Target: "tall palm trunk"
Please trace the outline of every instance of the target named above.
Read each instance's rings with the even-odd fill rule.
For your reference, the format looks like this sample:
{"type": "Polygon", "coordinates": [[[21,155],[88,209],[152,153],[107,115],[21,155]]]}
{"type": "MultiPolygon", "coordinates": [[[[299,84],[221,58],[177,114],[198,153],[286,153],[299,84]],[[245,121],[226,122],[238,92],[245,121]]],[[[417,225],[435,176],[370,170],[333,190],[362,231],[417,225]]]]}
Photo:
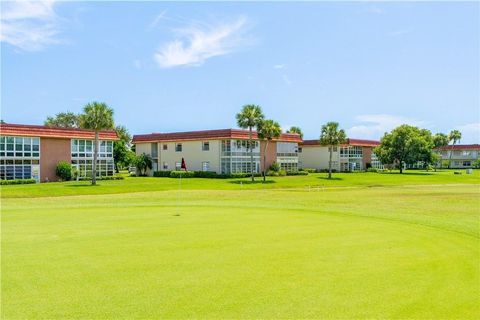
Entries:
{"type": "Polygon", "coordinates": [[[263,180],[265,183],[266,179],[266,153],[268,146],[269,141],[267,138],[266,143],[264,149],[264,153],[263,158],[264,156],[263,167],[263,180]]]}
{"type": "Polygon", "coordinates": [[[331,178],[332,168],[331,169],[332,165],[332,158],[333,146],[330,146],[329,155],[329,170],[328,179],[330,179],[331,178]]]}
{"type": "Polygon", "coordinates": [[[254,181],[254,177],[253,160],[253,149],[252,132],[252,128],[250,125],[249,130],[249,140],[250,156],[251,174],[251,178],[252,182],[254,181]]]}
{"type": "Polygon", "coordinates": [[[93,157],[92,170],[92,185],[96,185],[96,173],[97,163],[98,151],[99,133],[98,131],[95,131],[94,153],[93,157]]]}
{"type": "Polygon", "coordinates": [[[449,156],[448,168],[450,169],[451,164],[451,160],[453,152],[453,149],[456,142],[454,139],[452,145],[449,156]]]}

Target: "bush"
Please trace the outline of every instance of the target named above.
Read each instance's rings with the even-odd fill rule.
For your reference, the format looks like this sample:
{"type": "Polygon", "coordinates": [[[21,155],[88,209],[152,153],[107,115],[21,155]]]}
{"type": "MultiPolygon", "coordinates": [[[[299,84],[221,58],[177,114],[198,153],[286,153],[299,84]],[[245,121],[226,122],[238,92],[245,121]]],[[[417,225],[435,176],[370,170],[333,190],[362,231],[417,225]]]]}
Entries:
{"type": "Polygon", "coordinates": [[[366,171],[367,172],[378,172],[378,169],[373,167],[369,167],[366,171]]]}
{"type": "Polygon", "coordinates": [[[317,169],[311,168],[304,168],[299,170],[305,172],[310,173],[316,173],[317,171],[317,169]]]}
{"type": "Polygon", "coordinates": [[[478,168],[480,168],[480,159],[476,159],[478,160],[473,161],[473,167],[478,168]]]}
{"type": "Polygon", "coordinates": [[[27,184],[33,184],[37,182],[35,179],[21,179],[3,180],[4,179],[0,180],[0,185],[10,185],[27,184]]]}
{"type": "Polygon", "coordinates": [[[101,176],[96,178],[98,179],[96,180],[122,180],[125,178],[122,176],[101,176]]]}
{"type": "Polygon", "coordinates": [[[154,177],[170,177],[170,175],[171,171],[154,171],[153,174],[154,177]]]}
{"type": "Polygon", "coordinates": [[[201,178],[219,178],[216,176],[218,176],[216,172],[208,171],[194,171],[194,177],[201,178]]]}
{"type": "Polygon", "coordinates": [[[72,168],[71,164],[65,161],[60,161],[57,163],[56,170],[56,174],[60,179],[64,181],[68,181],[72,179],[72,168]]]}
{"type": "Polygon", "coordinates": [[[308,175],[310,173],[306,171],[289,171],[285,174],[288,176],[304,175],[308,175]]]}
{"type": "Polygon", "coordinates": [[[280,164],[276,162],[273,162],[270,167],[268,171],[279,172],[281,168],[280,164]]]}
{"type": "MultiPolygon", "coordinates": [[[[319,169],[321,170],[317,170],[317,172],[322,173],[327,173],[330,171],[327,169],[319,169]]],[[[336,169],[332,169],[332,173],[336,173],[337,171],[336,169]]]]}
{"type": "Polygon", "coordinates": [[[191,178],[195,177],[195,173],[192,171],[171,171],[170,173],[170,177],[173,178],[191,178]]]}

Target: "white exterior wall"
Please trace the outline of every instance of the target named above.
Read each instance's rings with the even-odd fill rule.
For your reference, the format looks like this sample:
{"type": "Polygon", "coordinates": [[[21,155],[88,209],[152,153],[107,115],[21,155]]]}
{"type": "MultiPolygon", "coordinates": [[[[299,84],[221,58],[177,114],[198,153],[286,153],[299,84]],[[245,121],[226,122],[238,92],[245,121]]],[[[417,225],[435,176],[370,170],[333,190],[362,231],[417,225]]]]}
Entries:
{"type": "Polygon", "coordinates": [[[167,142],[159,142],[159,170],[175,170],[175,162],[181,162],[183,156],[189,171],[203,171],[202,162],[209,162],[209,171],[221,172],[220,162],[221,142],[220,140],[206,140],[202,141],[198,140],[199,141],[189,141],[167,142]],[[209,151],[203,151],[202,149],[203,141],[209,141],[209,151]],[[182,143],[182,152],[175,152],[175,147],[176,143],[182,143]],[[163,145],[167,144],[167,150],[163,150],[163,145]],[[164,162],[168,165],[168,169],[164,169],[164,162]]]}
{"type": "MultiPolygon", "coordinates": [[[[328,169],[329,165],[329,154],[328,147],[324,146],[299,146],[302,148],[302,152],[298,153],[299,159],[299,167],[302,168],[327,169],[328,169]]],[[[339,171],[340,167],[339,146],[337,150],[332,153],[332,169],[339,171]]]]}

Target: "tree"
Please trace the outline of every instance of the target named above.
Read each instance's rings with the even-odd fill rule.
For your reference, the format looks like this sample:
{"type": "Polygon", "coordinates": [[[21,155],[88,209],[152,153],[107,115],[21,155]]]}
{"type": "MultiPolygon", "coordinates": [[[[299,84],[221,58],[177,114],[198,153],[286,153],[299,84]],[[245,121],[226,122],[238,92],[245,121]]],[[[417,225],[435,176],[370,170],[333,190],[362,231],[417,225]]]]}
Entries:
{"type": "Polygon", "coordinates": [[[146,174],[147,169],[152,169],[152,160],[151,156],[144,153],[135,157],[135,165],[141,176],[146,174]]]}
{"type": "Polygon", "coordinates": [[[55,127],[70,128],[79,128],[80,126],[80,115],[75,114],[72,112],[66,111],[68,112],[62,112],[58,113],[53,117],[47,117],[47,119],[44,123],[45,126],[55,127]]]}
{"type": "Polygon", "coordinates": [[[119,172],[119,167],[122,168],[129,165],[130,158],[132,157],[128,154],[133,151],[130,150],[131,140],[131,136],[125,126],[116,126],[115,130],[119,139],[118,141],[114,141],[113,146],[113,154],[115,165],[116,172],[119,172]]]}
{"type": "Polygon", "coordinates": [[[288,131],[287,129],[287,133],[294,133],[299,134],[301,139],[303,139],[303,133],[300,127],[292,126],[288,131]]]}
{"type": "Polygon", "coordinates": [[[250,163],[251,177],[252,183],[254,180],[253,155],[253,151],[254,145],[252,137],[252,131],[254,127],[258,127],[259,124],[263,121],[264,117],[260,106],[256,105],[246,105],[242,107],[242,110],[236,116],[238,126],[243,129],[249,129],[249,141],[248,148],[250,151],[250,163]]]}
{"type": "Polygon", "coordinates": [[[448,145],[449,141],[449,139],[447,135],[442,133],[438,133],[434,135],[432,139],[433,139],[434,148],[438,148],[443,147],[448,145]]]}
{"type": "Polygon", "coordinates": [[[450,168],[450,165],[454,147],[457,142],[461,139],[461,132],[458,130],[453,130],[449,133],[448,137],[449,143],[451,140],[452,144],[451,149],[449,157],[449,163],[448,168],[450,168]]]}
{"type": "Polygon", "coordinates": [[[83,114],[80,115],[80,121],[81,127],[87,129],[94,130],[95,134],[94,148],[93,157],[94,155],[92,170],[92,185],[96,185],[96,172],[98,153],[98,149],[99,135],[100,131],[105,130],[114,129],[114,122],[113,117],[114,111],[110,108],[104,103],[97,102],[93,102],[86,105],[83,110],[83,114]]]}
{"type": "Polygon", "coordinates": [[[258,137],[265,140],[265,145],[263,155],[264,159],[263,160],[263,180],[265,183],[266,177],[266,154],[269,142],[270,141],[276,138],[279,138],[281,134],[281,128],[278,122],[271,120],[264,120],[259,124],[258,129],[258,137]]]}
{"type": "Polygon", "coordinates": [[[346,143],[346,139],[347,139],[345,131],[342,129],[339,130],[339,124],[336,122],[329,122],[322,126],[320,139],[320,144],[324,146],[329,146],[329,171],[328,178],[331,179],[332,167],[332,158],[333,148],[341,144],[346,143]]]}
{"type": "Polygon", "coordinates": [[[381,162],[385,164],[395,164],[399,169],[402,174],[404,164],[414,164],[420,161],[427,163],[431,163],[433,160],[432,154],[433,142],[430,131],[416,127],[404,124],[394,129],[389,133],[385,133],[380,142],[380,145],[373,150],[381,162]]]}

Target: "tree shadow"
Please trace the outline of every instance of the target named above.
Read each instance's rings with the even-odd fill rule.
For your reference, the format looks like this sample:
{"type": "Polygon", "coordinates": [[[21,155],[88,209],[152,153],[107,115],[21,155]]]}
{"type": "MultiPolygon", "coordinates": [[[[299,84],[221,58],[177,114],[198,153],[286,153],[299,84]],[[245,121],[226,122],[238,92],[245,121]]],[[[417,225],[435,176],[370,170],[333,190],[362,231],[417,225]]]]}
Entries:
{"type": "Polygon", "coordinates": [[[69,185],[66,185],[66,187],[96,187],[100,185],[98,184],[94,185],[90,184],[73,184],[69,185]]]}
{"type": "Polygon", "coordinates": [[[260,184],[269,184],[276,183],[276,181],[271,180],[261,181],[263,180],[257,181],[258,180],[251,182],[253,181],[234,180],[233,181],[229,181],[229,183],[234,184],[243,185],[260,184]]]}
{"type": "Polygon", "coordinates": [[[329,177],[318,177],[318,179],[330,181],[334,181],[332,180],[339,181],[344,180],[343,178],[337,177],[327,178],[329,177]]]}
{"type": "Polygon", "coordinates": [[[396,172],[379,172],[380,174],[393,175],[406,175],[419,176],[428,175],[432,175],[435,173],[433,172],[402,172],[404,173],[396,172]]]}

